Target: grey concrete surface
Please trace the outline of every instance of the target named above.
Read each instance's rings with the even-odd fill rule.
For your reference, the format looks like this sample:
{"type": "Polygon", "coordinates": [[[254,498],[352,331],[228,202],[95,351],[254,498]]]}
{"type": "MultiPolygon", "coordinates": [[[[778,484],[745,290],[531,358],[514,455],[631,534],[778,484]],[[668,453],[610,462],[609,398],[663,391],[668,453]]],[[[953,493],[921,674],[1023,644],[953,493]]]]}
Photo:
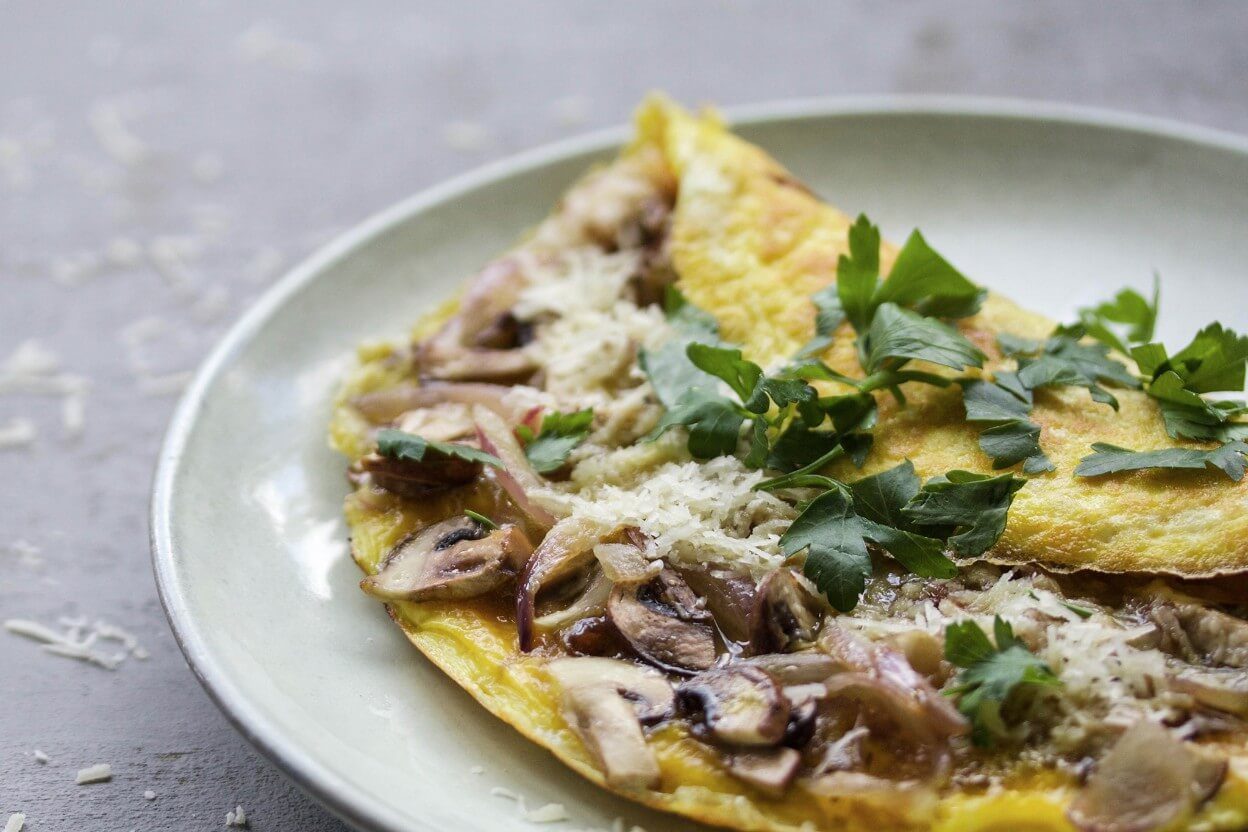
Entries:
{"type": "Polygon", "coordinates": [[[110,671],[42,652],[34,642],[0,631],[0,816],[25,811],[28,831],[224,829],[225,811],[241,803],[256,830],[319,832],[344,828],[247,747],[203,694],[174,645],[155,595],[148,560],[146,506],[152,463],[181,376],[265,286],[328,237],[384,205],[481,162],[579,131],[622,122],[645,90],[662,87],[685,101],[735,104],[787,97],[863,93],[952,92],[1064,100],[1160,115],[1248,132],[1248,5],[1237,2],[785,2],[526,2],[385,3],[105,0],[0,0],[0,360],[31,338],[59,358],[64,375],[52,384],[70,395],[0,394],[0,434],[27,418],[38,434],[28,445],[0,450],[0,616],[55,624],[61,616],[101,619],[131,631],[150,655],[110,671]],[[113,765],[112,782],[77,787],[75,770],[100,761],[113,765]],[[85,400],[85,426],[77,438],[63,425],[65,398],[85,400]]]}

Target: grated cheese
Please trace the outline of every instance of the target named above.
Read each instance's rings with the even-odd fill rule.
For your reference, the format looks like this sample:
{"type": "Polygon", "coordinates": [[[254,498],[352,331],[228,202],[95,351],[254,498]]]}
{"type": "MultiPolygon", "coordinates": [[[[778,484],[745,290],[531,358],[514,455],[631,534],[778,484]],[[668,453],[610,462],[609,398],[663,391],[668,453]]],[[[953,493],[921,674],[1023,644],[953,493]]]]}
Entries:
{"type": "Polygon", "coordinates": [[[491,144],[491,137],[487,128],[477,122],[465,121],[451,121],[442,126],[442,138],[445,145],[454,150],[464,152],[475,152],[483,150],[491,144]]]}
{"type": "Polygon", "coordinates": [[[593,471],[601,480],[586,482],[580,465],[569,484],[553,484],[533,494],[541,503],[558,507],[563,515],[585,518],[605,526],[634,525],[653,538],[656,549],[670,562],[691,564],[713,562],[729,564],[759,576],[784,562],[778,544],[782,532],[797,515],[796,509],[771,494],[751,490],[765,475],[748,469],[736,457],[721,457],[702,463],[689,460],[661,464],[656,467],[635,464],[637,449],[630,448],[606,454],[595,461],[593,471]],[[570,485],[577,491],[564,490],[570,485]]]}
{"type": "Polygon", "coordinates": [[[144,792],[143,796],[146,800],[151,801],[155,800],[157,796],[156,791],[148,789],[144,792]]]}
{"type": "Polygon", "coordinates": [[[248,816],[242,806],[238,804],[233,811],[227,812],[225,822],[226,826],[235,827],[247,827],[249,824],[248,816]]]}
{"type": "Polygon", "coordinates": [[[115,670],[130,656],[145,658],[148,654],[139,644],[133,635],[119,627],[100,621],[89,625],[85,618],[70,619],[62,618],[58,623],[67,629],[62,633],[36,621],[21,619],[8,619],[3,622],[4,629],[13,634],[40,642],[43,651],[53,655],[85,662],[109,670],[115,670]],[[112,641],[122,644],[123,650],[109,654],[93,649],[99,641],[112,641]]]}
{"type": "Polygon", "coordinates": [[[4,832],[22,832],[26,817],[24,813],[13,813],[9,815],[4,828],[4,832]]]}
{"type": "Polygon", "coordinates": [[[47,764],[50,760],[49,756],[41,750],[36,748],[32,751],[32,755],[35,761],[40,764],[47,764]]]}
{"type": "Polygon", "coordinates": [[[75,781],[77,785],[86,785],[110,781],[113,776],[112,770],[110,765],[106,763],[101,763],[78,770],[75,781]]]}
{"type": "Polygon", "coordinates": [[[560,803],[549,803],[537,808],[523,811],[523,816],[526,821],[533,823],[555,823],[568,820],[569,816],[564,805],[560,803]]]}
{"type": "Polygon", "coordinates": [[[37,428],[32,420],[22,417],[16,417],[0,426],[0,449],[26,447],[33,443],[38,433],[37,428]]]}

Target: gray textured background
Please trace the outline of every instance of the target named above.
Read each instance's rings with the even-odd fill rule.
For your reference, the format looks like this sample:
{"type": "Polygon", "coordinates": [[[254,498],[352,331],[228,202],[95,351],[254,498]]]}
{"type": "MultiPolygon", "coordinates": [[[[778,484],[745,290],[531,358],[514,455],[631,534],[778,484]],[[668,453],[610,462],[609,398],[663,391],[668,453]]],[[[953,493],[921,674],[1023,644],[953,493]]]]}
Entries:
{"type": "Polygon", "coordinates": [[[83,436],[65,437],[58,397],[0,394],[0,422],[29,417],[40,431],[30,446],[0,451],[0,615],[55,623],[59,616],[98,617],[132,630],[152,656],[112,672],[43,653],[31,642],[0,632],[0,816],[23,810],[29,831],[222,829],[226,810],[242,803],[257,830],[337,830],[343,828],[248,748],[201,692],[173,642],[156,598],[147,560],[146,504],[153,457],[175,397],[157,390],[194,365],[234,317],[279,274],[329,236],[393,201],[488,159],[587,129],[622,122],[645,90],[663,87],[682,100],[734,104],[786,97],[863,93],[951,92],[1057,99],[1155,114],[1248,132],[1248,5],[1241,3],[626,2],[488,3],[181,2],[0,0],[0,359],[33,337],[89,384],[83,436]],[[76,769],[108,761],[117,773],[109,784],[74,786],[76,769]],[[145,335],[137,349],[126,336],[145,335]]]}

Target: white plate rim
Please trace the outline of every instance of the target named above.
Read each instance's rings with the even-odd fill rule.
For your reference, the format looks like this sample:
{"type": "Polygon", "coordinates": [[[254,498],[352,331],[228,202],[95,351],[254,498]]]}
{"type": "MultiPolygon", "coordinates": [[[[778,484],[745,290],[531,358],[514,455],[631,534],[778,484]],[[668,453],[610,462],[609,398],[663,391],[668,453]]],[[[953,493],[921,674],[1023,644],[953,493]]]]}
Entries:
{"type": "MultiPolygon", "coordinates": [[[[331,264],[417,214],[500,179],[554,163],[566,157],[606,150],[626,141],[630,127],[618,126],[543,145],[471,170],[382,209],[329,242],[286,273],[241,316],[204,359],[174,410],[157,457],[149,510],[149,541],[158,595],[175,638],[191,670],[209,696],[240,734],[306,793],[352,827],[387,832],[410,832],[412,821],[390,807],[364,800],[339,773],[304,756],[296,739],[289,737],[257,711],[212,655],[186,602],[172,550],[172,507],[176,471],[209,388],[281,306],[331,264]]],[[[788,99],[724,109],[729,124],[743,126],[781,120],[900,115],[1009,119],[1028,122],[1050,122],[1155,136],[1248,155],[1248,136],[1171,119],[1098,107],[1029,99],[951,95],[859,95],[788,99]]]]}

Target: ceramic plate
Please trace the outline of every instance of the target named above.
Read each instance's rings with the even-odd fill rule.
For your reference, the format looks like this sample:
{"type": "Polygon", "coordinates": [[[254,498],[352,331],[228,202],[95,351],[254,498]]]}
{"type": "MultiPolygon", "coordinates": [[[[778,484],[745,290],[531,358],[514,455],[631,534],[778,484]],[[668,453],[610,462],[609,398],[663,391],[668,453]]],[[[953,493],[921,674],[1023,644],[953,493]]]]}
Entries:
{"type": "MultiPolygon", "coordinates": [[[[496,164],[399,204],[360,225],[292,272],[244,317],[209,358],[178,408],[161,454],[152,507],[154,565],[163,602],[186,657],[207,690],[246,737],[334,812],[362,828],[388,830],[532,830],[511,801],[490,794],[496,786],[524,795],[531,805],[564,803],[575,827],[608,827],[617,815],[651,830],[697,828],[634,806],[591,786],[475,704],[410,646],[376,603],[359,592],[339,507],[346,490],[343,461],[327,448],[324,431],[333,392],[361,339],[397,334],[540,218],[578,173],[609,154],[626,133],[615,131],[569,142],[496,164]]],[[[1176,341],[1211,319],[1248,329],[1248,234],[1248,140],[1206,130],[1130,116],[1045,105],[975,100],[875,99],[789,103],[743,113],[735,120],[742,135],[769,150],[826,198],[850,212],[866,211],[896,241],[914,226],[972,278],[1057,318],[1126,284],[1147,288],[1155,271],[1163,277],[1162,337],[1176,341]]]]}

